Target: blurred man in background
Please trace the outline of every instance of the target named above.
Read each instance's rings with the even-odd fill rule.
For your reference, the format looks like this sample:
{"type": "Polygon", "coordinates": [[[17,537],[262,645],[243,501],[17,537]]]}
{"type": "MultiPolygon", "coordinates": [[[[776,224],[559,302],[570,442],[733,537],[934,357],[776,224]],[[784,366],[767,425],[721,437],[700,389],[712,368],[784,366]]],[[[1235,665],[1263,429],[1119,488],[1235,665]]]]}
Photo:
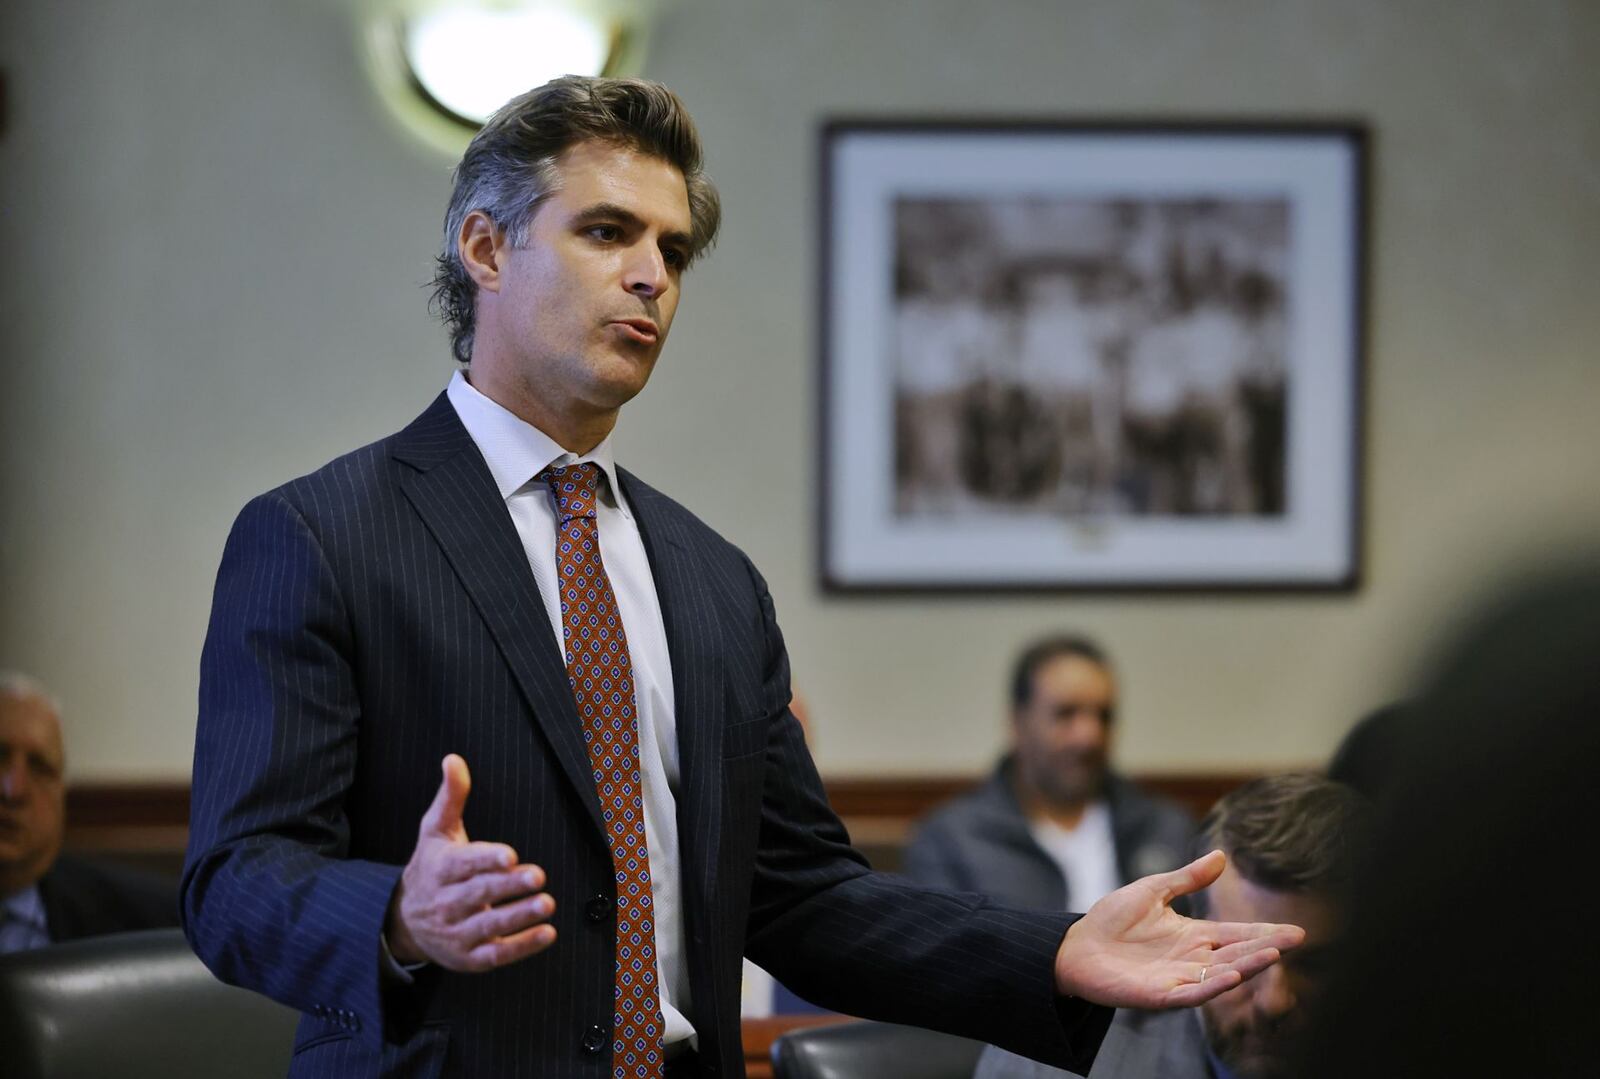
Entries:
{"type": "Polygon", "coordinates": [[[1108,657],[1095,642],[1080,636],[1055,636],[1032,643],[1016,660],[1011,681],[1011,748],[985,785],[936,811],[917,832],[906,851],[905,873],[923,883],[963,891],[978,891],[1009,903],[1043,908],[1084,910],[1106,894],[1138,877],[1168,871],[1183,863],[1193,831],[1193,820],[1178,806],[1153,797],[1109,769],[1118,688],[1108,657]]]}
{"type": "Polygon", "coordinates": [[[132,873],[59,857],[64,833],[64,749],[57,704],[44,688],[31,679],[15,673],[0,673],[0,953],[28,950],[71,939],[130,930],[177,925],[176,889],[132,873]]]}
{"type": "MultiPolygon", "coordinates": [[[[1354,789],[1315,774],[1290,774],[1256,780],[1221,798],[1201,826],[1199,849],[1223,849],[1229,857],[1226,870],[1200,897],[1204,917],[1292,921],[1306,929],[1305,943],[1274,968],[1194,1009],[1177,1012],[1119,1011],[1089,1075],[1090,1079],[1277,1079],[1297,1074],[1289,1063],[1306,1026],[1331,953],[1342,937],[1351,880],[1368,834],[1369,802],[1354,789]]],[[[1053,1079],[1073,1075],[990,1047],[983,1056],[973,1079],[1053,1079]]]]}

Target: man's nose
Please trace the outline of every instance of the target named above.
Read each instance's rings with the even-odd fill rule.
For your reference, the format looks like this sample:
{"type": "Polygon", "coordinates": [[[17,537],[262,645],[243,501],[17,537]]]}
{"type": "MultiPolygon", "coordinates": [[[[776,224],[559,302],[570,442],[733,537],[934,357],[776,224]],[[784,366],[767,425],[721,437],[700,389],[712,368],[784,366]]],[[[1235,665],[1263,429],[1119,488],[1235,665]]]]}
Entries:
{"type": "Polygon", "coordinates": [[[0,763],[0,798],[9,803],[17,803],[22,801],[28,793],[29,780],[25,763],[12,761],[0,763]]]}
{"type": "Polygon", "coordinates": [[[1279,963],[1257,975],[1251,984],[1254,989],[1252,1004],[1255,1010],[1262,1015],[1273,1018],[1282,1018],[1295,1008],[1297,1000],[1291,981],[1279,963]]]}
{"type": "Polygon", "coordinates": [[[668,286],[669,277],[662,253],[652,244],[639,244],[632,254],[624,274],[624,287],[630,292],[645,298],[653,298],[661,294],[668,286]]]}

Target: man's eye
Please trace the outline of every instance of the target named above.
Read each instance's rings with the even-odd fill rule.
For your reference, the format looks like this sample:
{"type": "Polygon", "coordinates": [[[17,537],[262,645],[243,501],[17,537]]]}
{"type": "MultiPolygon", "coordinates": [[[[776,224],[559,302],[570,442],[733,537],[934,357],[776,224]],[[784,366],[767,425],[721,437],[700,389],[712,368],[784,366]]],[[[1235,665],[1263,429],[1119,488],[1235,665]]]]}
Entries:
{"type": "Polygon", "coordinates": [[[612,242],[620,238],[620,229],[613,225],[596,225],[589,228],[588,232],[593,238],[606,242],[612,242]]]}
{"type": "Polygon", "coordinates": [[[681,250],[677,249],[666,249],[663,253],[664,260],[667,265],[675,269],[682,269],[687,265],[688,259],[687,254],[681,250]]]}

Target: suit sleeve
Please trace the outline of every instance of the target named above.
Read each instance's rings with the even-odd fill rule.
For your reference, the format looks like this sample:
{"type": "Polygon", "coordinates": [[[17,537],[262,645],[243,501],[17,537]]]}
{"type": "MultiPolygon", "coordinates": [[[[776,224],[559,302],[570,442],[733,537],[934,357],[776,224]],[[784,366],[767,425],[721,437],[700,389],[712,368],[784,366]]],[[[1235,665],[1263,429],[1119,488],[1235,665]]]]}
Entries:
{"type": "Polygon", "coordinates": [[[248,504],[235,524],[223,554],[202,661],[189,845],[182,883],[181,916],[187,937],[202,960],[221,980],[257,991],[376,1042],[385,1035],[384,993],[401,991],[380,983],[379,939],[400,867],[347,858],[351,833],[343,802],[354,776],[360,708],[350,664],[351,630],[339,589],[323,549],[299,512],[280,494],[268,494],[248,504]]]}
{"type": "Polygon", "coordinates": [[[844,827],[830,809],[801,732],[786,705],[790,698],[788,660],[766,585],[752,566],[750,572],[759,595],[765,663],[763,694],[771,715],[756,868],[752,892],[747,954],[794,991],[817,1004],[857,1016],[938,1029],[987,1042],[1082,1073],[1088,1071],[1114,1010],[1055,994],[1054,957],[1074,915],[1016,910],[995,904],[980,896],[924,888],[897,876],[872,872],[850,844],[844,827]]]}

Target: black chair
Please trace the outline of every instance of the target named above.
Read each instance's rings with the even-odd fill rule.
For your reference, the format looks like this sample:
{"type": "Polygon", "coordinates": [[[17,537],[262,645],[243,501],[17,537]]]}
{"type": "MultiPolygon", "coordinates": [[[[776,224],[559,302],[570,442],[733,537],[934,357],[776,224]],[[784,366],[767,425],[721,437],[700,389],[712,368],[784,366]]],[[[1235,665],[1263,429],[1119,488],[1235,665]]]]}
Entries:
{"type": "Polygon", "coordinates": [[[287,1072],[298,1013],[264,997],[220,983],[196,958],[179,930],[164,929],[92,938],[0,957],[0,1071],[9,1079],[211,1079],[225,1075],[235,1079],[280,1078],[287,1072]]]}
{"type": "Polygon", "coordinates": [[[787,1033],[775,1041],[771,1050],[775,1079],[970,1079],[984,1046],[980,1042],[913,1027],[861,1021],[800,1029],[787,1033]]]}

